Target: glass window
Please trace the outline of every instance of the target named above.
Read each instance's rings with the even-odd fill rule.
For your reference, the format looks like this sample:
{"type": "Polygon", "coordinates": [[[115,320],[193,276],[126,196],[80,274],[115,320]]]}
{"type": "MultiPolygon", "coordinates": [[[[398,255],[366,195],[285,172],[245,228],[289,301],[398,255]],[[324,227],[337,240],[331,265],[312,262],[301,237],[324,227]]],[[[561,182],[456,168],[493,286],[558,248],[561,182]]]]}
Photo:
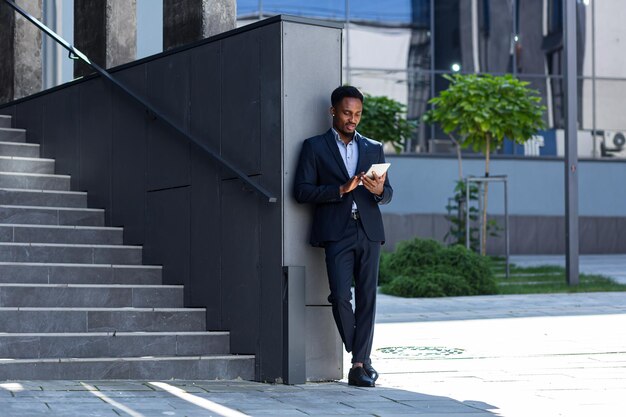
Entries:
{"type": "Polygon", "coordinates": [[[240,19],[253,17],[257,17],[262,13],[264,17],[280,14],[286,14],[305,17],[329,19],[334,20],[345,20],[345,1],[327,0],[317,0],[313,2],[306,0],[237,0],[237,12],[240,19]]]}
{"type": "MultiPolygon", "coordinates": [[[[354,1],[349,2],[349,10],[350,20],[358,22],[361,21],[373,23],[377,23],[387,25],[407,25],[411,23],[412,17],[412,4],[411,0],[389,0],[385,1],[375,0],[362,0],[354,1]]],[[[421,1],[414,1],[414,3],[424,3],[421,1]]]]}

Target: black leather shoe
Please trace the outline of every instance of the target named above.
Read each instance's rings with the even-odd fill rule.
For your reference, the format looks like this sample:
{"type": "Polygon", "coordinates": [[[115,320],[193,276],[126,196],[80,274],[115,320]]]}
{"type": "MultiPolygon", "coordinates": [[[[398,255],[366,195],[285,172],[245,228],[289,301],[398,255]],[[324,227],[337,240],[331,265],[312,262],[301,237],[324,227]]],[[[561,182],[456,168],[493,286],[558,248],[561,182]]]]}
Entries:
{"type": "Polygon", "coordinates": [[[348,377],[348,381],[349,385],[357,386],[362,387],[374,387],[375,383],[373,379],[369,377],[367,373],[363,367],[352,368],[349,372],[348,377]]]}
{"type": "Polygon", "coordinates": [[[377,371],[373,368],[371,364],[367,364],[367,363],[363,365],[363,367],[369,377],[374,381],[375,381],[378,379],[379,375],[377,371]]]}

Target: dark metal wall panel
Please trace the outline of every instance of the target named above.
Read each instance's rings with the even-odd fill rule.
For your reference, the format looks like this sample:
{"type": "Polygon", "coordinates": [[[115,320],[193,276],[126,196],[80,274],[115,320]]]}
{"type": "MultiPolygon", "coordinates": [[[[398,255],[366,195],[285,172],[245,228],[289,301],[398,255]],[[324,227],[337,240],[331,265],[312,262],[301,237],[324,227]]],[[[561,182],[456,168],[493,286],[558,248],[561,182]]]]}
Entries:
{"type": "MultiPolygon", "coordinates": [[[[111,152],[112,157],[111,180],[111,226],[124,226],[124,243],[129,244],[143,244],[145,240],[146,178],[146,153],[147,115],[144,108],[132,102],[119,92],[114,91],[112,95],[111,152]]],[[[145,66],[138,66],[116,74],[122,82],[138,94],[145,96],[145,66]]]]}
{"type": "Polygon", "coordinates": [[[79,127],[80,121],[78,117],[80,106],[79,92],[78,88],[60,90],[52,95],[44,96],[43,115],[44,119],[43,126],[42,156],[56,159],[56,173],[71,175],[71,186],[73,190],[80,190],[80,154],[79,127]]]}
{"type": "Polygon", "coordinates": [[[266,204],[260,206],[259,214],[261,243],[260,248],[260,268],[259,273],[261,282],[260,295],[260,318],[259,329],[263,329],[259,335],[259,343],[257,354],[261,360],[259,361],[258,378],[263,381],[272,382],[277,382],[276,378],[283,375],[282,369],[283,347],[283,329],[281,324],[283,320],[282,298],[283,294],[281,236],[276,232],[281,230],[282,217],[279,212],[272,206],[266,204]]]}
{"type": "MultiPolygon", "coordinates": [[[[279,325],[283,320],[282,298],[283,294],[282,247],[282,234],[277,232],[282,230],[282,220],[281,211],[276,209],[276,205],[260,204],[260,232],[261,236],[260,255],[261,263],[260,274],[261,284],[260,297],[261,303],[260,326],[261,330],[258,351],[260,368],[258,372],[259,379],[275,382],[276,377],[283,375],[283,328],[279,325]]],[[[281,64],[281,25],[272,25],[258,31],[259,41],[259,78],[261,82],[259,87],[260,121],[260,136],[261,140],[260,157],[261,176],[258,181],[276,195],[281,195],[282,169],[282,145],[281,64]]]]}
{"type": "MultiPolygon", "coordinates": [[[[190,222],[190,187],[182,187],[165,190],[148,192],[146,202],[146,242],[144,246],[144,261],[150,264],[163,265],[163,283],[170,285],[180,284],[189,285],[190,222]]],[[[185,303],[189,298],[189,294],[186,290],[185,303]]]]}
{"type": "MultiPolygon", "coordinates": [[[[206,306],[207,329],[222,330],[226,329],[222,323],[222,303],[221,298],[222,286],[221,265],[222,247],[219,239],[221,226],[220,187],[220,172],[215,163],[193,144],[190,149],[191,157],[191,207],[190,211],[191,229],[190,277],[190,306],[206,306]]],[[[219,152],[220,146],[221,118],[221,41],[203,46],[192,51],[190,70],[191,74],[190,103],[190,131],[203,143],[219,152]]]]}
{"type": "MultiPolygon", "coordinates": [[[[183,52],[178,54],[168,56],[167,59],[155,60],[147,64],[147,93],[149,101],[162,113],[169,116],[175,123],[187,130],[189,116],[190,52],[183,52]]],[[[148,125],[147,162],[147,179],[149,191],[174,187],[186,186],[190,184],[189,157],[189,143],[170,129],[165,127],[160,121],[153,121],[148,125]]]]}
{"type": "Polygon", "coordinates": [[[222,112],[221,106],[223,89],[229,90],[222,82],[221,48],[222,42],[215,42],[198,48],[192,52],[190,60],[190,92],[189,96],[190,108],[190,131],[203,143],[216,151],[220,151],[222,112]]]}
{"type": "Polygon", "coordinates": [[[206,308],[207,328],[211,330],[229,330],[223,324],[223,308],[228,309],[229,305],[223,306],[222,299],[222,283],[223,277],[221,272],[222,244],[220,237],[222,218],[220,199],[220,186],[219,171],[214,164],[192,146],[191,164],[192,180],[190,203],[190,244],[192,249],[190,253],[190,284],[186,291],[190,294],[189,301],[189,306],[202,306],[206,308]]]}
{"type": "MultiPolygon", "coordinates": [[[[20,128],[25,125],[29,127],[26,134],[26,141],[30,143],[36,143],[43,144],[44,130],[43,126],[44,116],[44,107],[43,107],[45,100],[43,97],[38,99],[22,102],[15,107],[12,123],[14,127],[20,128]]],[[[42,145],[42,154],[44,153],[42,145]]]]}
{"type": "MultiPolygon", "coordinates": [[[[260,128],[260,59],[259,36],[257,31],[251,31],[236,37],[227,38],[222,41],[223,58],[222,63],[222,84],[226,90],[222,97],[222,113],[224,120],[222,127],[221,148],[224,156],[228,159],[237,162],[239,168],[249,175],[260,174],[260,151],[261,147],[260,128]]],[[[225,178],[232,178],[231,173],[224,172],[225,178]]]]}
{"type": "Polygon", "coordinates": [[[279,196],[282,177],[282,89],[282,81],[281,72],[282,68],[281,25],[274,25],[258,30],[259,60],[259,74],[257,78],[261,81],[259,87],[259,106],[258,110],[259,128],[259,137],[262,142],[259,147],[259,159],[260,171],[263,175],[260,179],[261,183],[275,194],[279,196]]]}
{"type": "Polygon", "coordinates": [[[259,272],[260,256],[260,234],[258,197],[243,186],[242,182],[237,179],[222,181],[221,190],[221,213],[222,225],[219,237],[222,249],[222,284],[223,323],[226,328],[231,329],[230,343],[232,351],[239,353],[252,353],[257,352],[259,334],[260,296],[260,288],[261,284],[259,272]],[[232,308],[232,306],[245,306],[245,308],[232,308]]]}
{"type": "Polygon", "coordinates": [[[16,106],[9,106],[0,110],[0,114],[3,115],[5,115],[12,116],[12,120],[13,126],[15,126],[16,118],[16,106]]]}
{"type": "Polygon", "coordinates": [[[81,84],[79,88],[80,105],[78,115],[80,122],[78,131],[79,145],[79,169],[78,188],[82,190],[89,190],[88,197],[88,203],[89,207],[106,209],[105,214],[107,224],[110,224],[111,208],[110,200],[111,194],[111,136],[112,129],[111,106],[111,86],[100,79],[94,82],[81,84]]]}

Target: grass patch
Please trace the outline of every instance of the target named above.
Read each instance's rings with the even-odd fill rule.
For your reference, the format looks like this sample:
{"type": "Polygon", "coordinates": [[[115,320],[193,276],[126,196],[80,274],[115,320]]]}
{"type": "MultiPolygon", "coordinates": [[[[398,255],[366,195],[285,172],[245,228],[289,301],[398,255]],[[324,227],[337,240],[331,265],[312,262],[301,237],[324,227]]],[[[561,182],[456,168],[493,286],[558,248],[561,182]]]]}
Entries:
{"type": "Polygon", "coordinates": [[[579,285],[570,287],[566,282],[564,267],[550,265],[546,266],[522,267],[510,264],[510,278],[505,278],[505,262],[503,258],[491,259],[491,268],[497,280],[498,294],[524,294],[557,293],[598,292],[615,292],[626,291],[626,285],[620,284],[605,276],[589,274],[579,274],[579,285]]]}

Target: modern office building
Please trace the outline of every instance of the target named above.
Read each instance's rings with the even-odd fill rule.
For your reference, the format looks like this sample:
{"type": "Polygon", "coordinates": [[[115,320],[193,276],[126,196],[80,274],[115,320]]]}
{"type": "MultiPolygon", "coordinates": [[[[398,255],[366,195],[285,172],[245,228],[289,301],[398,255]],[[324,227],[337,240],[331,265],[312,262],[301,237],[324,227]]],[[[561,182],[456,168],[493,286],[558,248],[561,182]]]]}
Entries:
{"type": "MultiPolygon", "coordinates": [[[[546,117],[548,128],[532,146],[521,147],[508,144],[500,152],[510,154],[563,156],[562,27],[562,2],[558,0],[391,0],[387,1],[357,0],[311,2],[303,1],[239,0],[237,4],[238,27],[279,13],[343,23],[343,81],[360,87],[369,94],[389,96],[407,105],[409,118],[418,120],[428,107],[428,100],[448,84],[441,76],[447,73],[513,73],[539,91],[547,108],[546,117]]],[[[618,104],[626,92],[626,79],[620,46],[626,34],[620,19],[624,5],[617,0],[608,1],[578,0],[578,41],[580,156],[587,158],[626,158],[626,148],[622,144],[626,125],[618,104]]],[[[137,59],[162,51],[162,24],[163,12],[161,0],[136,0],[137,59]]],[[[51,41],[45,41],[43,52],[44,88],[73,79],[73,65],[51,41]]],[[[73,42],[73,1],[51,1],[45,2],[43,21],[73,42]]],[[[407,145],[407,152],[447,152],[450,146],[445,137],[434,127],[420,126],[412,143],[407,145]]]]}

